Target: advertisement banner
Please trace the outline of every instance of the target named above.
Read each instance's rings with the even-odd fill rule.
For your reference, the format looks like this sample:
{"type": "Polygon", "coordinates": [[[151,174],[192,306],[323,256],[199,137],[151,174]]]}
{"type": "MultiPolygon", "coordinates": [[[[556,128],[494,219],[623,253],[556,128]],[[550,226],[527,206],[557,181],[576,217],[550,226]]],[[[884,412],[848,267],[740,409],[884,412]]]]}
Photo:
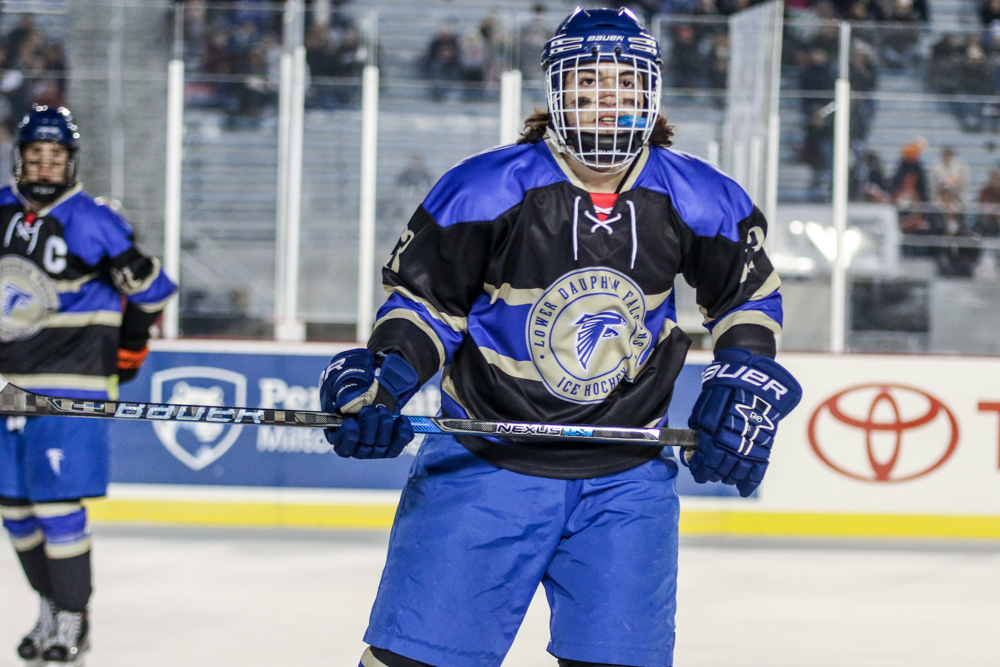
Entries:
{"type": "MultiPolygon", "coordinates": [[[[732,486],[695,484],[683,465],[677,478],[682,504],[681,531],[687,534],[902,536],[1000,538],[1000,389],[990,380],[1000,372],[1000,359],[871,355],[782,354],[778,359],[801,383],[805,394],[798,408],[780,423],[765,480],[753,497],[740,499],[732,486]]],[[[113,520],[345,527],[388,527],[421,437],[396,459],[375,461],[344,460],[332,453],[319,429],[220,424],[114,420],[111,501],[96,506],[96,517],[113,520]]],[[[121,400],[238,407],[319,410],[317,377],[333,355],[346,347],[334,345],[184,341],[158,341],[137,379],[122,387],[121,400]]],[[[672,427],[684,427],[700,388],[701,374],[712,359],[708,351],[691,352],[677,383],[669,416],[672,427]]],[[[408,414],[434,416],[440,408],[440,391],[435,378],[405,407],[408,414]]]]}
{"type": "MultiPolygon", "coordinates": [[[[330,489],[401,489],[423,436],[419,436],[399,458],[376,461],[344,459],[333,454],[321,429],[167,421],[116,421],[112,422],[112,482],[122,484],[188,485],[330,489]]],[[[306,410],[319,410],[318,376],[331,357],[344,346],[299,346],[294,348],[230,342],[224,346],[209,344],[198,350],[198,343],[158,341],[136,379],[122,386],[120,400],[134,402],[179,403],[195,405],[306,410]]],[[[700,374],[705,364],[689,364],[678,379],[669,423],[684,428],[700,387],[700,374]]],[[[405,407],[404,414],[435,416],[440,410],[439,378],[434,378],[405,407]]],[[[733,489],[720,484],[696,485],[684,469],[678,482],[681,494],[724,496],[736,495],[733,489]]]]}
{"type": "Polygon", "coordinates": [[[780,426],[770,467],[758,500],[761,508],[786,511],[985,515],[1000,516],[1000,387],[992,379],[1000,370],[1000,360],[983,358],[844,355],[782,355],[781,361],[800,381],[804,390],[803,402],[780,426]]]}

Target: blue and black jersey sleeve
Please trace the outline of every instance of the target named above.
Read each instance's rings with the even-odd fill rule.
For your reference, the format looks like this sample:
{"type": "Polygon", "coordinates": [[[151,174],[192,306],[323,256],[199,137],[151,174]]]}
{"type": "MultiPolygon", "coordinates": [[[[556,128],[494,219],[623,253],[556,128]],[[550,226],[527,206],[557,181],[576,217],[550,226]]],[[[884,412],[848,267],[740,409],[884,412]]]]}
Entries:
{"type": "Polygon", "coordinates": [[[382,271],[388,301],[379,309],[374,330],[368,344],[369,350],[400,353],[417,371],[422,383],[451,361],[467,331],[467,316],[473,303],[482,291],[484,273],[497,238],[499,224],[493,221],[472,221],[456,225],[441,225],[422,204],[411,219],[382,271]]]}
{"type": "Polygon", "coordinates": [[[423,383],[449,362],[467,335],[469,314],[476,300],[481,297],[491,263],[502,254],[505,240],[527,190],[549,184],[561,177],[556,171],[535,168],[537,146],[504,147],[474,156],[452,169],[438,182],[412,217],[382,270],[383,282],[388,298],[379,310],[368,348],[374,351],[398,353],[413,365],[423,383]]]}
{"type": "Polygon", "coordinates": [[[782,312],[779,278],[762,247],[767,234],[767,221],[745,192],[733,180],[709,164],[677,152],[660,154],[659,173],[670,175],[660,181],[670,183],[663,193],[670,195],[676,217],[675,223],[682,247],[680,270],[687,282],[696,289],[697,302],[716,347],[746,347],[759,354],[774,356],[774,336],[781,330],[782,312]]]}
{"type": "Polygon", "coordinates": [[[137,245],[131,226],[120,216],[109,208],[95,205],[89,212],[94,230],[85,244],[81,244],[85,260],[96,265],[110,279],[116,290],[139,309],[149,312],[160,312],[165,306],[167,301],[176,290],[176,284],[166,276],[158,259],[148,254],[137,245]]]}
{"type": "Polygon", "coordinates": [[[163,271],[159,260],[143,251],[136,243],[132,228],[122,217],[108,207],[97,205],[88,199],[81,198],[74,203],[83,224],[67,227],[67,235],[83,262],[97,268],[109,281],[124,301],[119,337],[121,347],[131,350],[142,350],[150,335],[149,331],[170,298],[176,292],[176,285],[163,271]]]}

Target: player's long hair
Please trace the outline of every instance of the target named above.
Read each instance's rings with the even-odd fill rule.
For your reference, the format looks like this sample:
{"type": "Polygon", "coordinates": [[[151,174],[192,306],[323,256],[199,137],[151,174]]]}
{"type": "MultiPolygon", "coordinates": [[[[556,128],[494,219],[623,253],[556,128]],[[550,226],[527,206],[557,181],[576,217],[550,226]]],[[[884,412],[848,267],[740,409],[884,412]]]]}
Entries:
{"type": "MultiPolygon", "coordinates": [[[[534,113],[526,118],[523,131],[516,144],[534,143],[543,140],[551,121],[549,112],[536,109],[534,113]]],[[[655,122],[654,127],[649,139],[649,144],[662,147],[668,147],[672,145],[672,137],[674,133],[674,127],[669,125],[666,118],[660,113],[655,122]]]]}

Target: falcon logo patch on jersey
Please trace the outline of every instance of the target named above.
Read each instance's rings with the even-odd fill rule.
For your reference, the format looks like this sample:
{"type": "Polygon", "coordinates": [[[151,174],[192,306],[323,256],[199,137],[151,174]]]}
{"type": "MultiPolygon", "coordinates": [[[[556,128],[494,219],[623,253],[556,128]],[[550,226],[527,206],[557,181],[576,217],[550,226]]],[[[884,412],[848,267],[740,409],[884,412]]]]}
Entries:
{"type": "Polygon", "coordinates": [[[50,277],[30,260],[14,255],[6,255],[0,261],[0,342],[28,339],[41,330],[48,318],[59,309],[59,301],[54,284],[50,277]]]}
{"type": "Polygon", "coordinates": [[[584,368],[588,367],[591,356],[602,338],[616,337],[620,335],[618,329],[624,327],[627,323],[624,317],[616,312],[604,312],[594,315],[586,313],[576,320],[575,324],[578,328],[576,349],[579,361],[584,368]]]}
{"type": "Polygon", "coordinates": [[[554,282],[533,305],[526,329],[526,336],[532,359],[547,389],[563,400],[584,404],[601,402],[622,381],[632,381],[641,369],[652,348],[652,338],[644,323],[647,309],[645,295],[632,279],[612,269],[598,267],[579,270],[566,274],[554,282]]]}
{"type": "Polygon", "coordinates": [[[31,293],[12,283],[8,283],[3,286],[2,296],[0,294],[0,312],[4,317],[8,318],[12,317],[17,310],[29,308],[34,299],[31,293]]]}

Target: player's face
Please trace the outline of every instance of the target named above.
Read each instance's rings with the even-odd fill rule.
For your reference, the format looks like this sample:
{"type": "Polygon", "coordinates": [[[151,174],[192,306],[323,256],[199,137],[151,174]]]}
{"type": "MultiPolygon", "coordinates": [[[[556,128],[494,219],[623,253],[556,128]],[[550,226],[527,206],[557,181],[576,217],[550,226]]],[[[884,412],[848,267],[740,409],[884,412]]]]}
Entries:
{"type": "Polygon", "coordinates": [[[69,156],[68,149],[62,145],[50,142],[34,142],[25,146],[22,153],[23,169],[22,180],[34,183],[65,183],[69,156]]]}
{"type": "Polygon", "coordinates": [[[585,131],[612,132],[617,127],[622,116],[635,116],[641,107],[640,101],[642,80],[633,67],[620,63],[603,62],[582,65],[566,74],[563,90],[567,126],[585,131]]]}

